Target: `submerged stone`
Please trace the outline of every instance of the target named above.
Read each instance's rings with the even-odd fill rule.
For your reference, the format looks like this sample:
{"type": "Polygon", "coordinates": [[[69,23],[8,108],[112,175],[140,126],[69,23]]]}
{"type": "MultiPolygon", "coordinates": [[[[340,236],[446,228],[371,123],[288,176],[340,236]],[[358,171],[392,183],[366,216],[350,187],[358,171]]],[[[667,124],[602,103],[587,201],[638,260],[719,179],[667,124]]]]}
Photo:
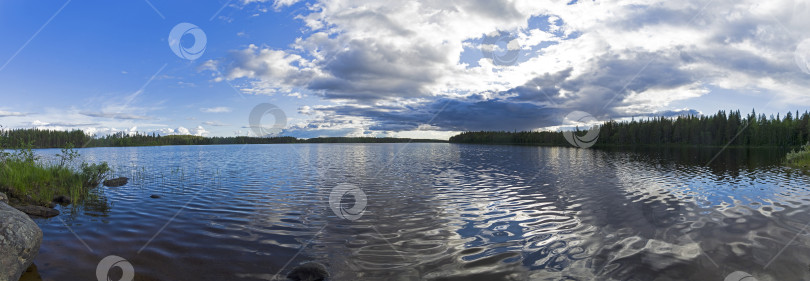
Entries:
{"type": "Polygon", "coordinates": [[[300,265],[294,268],[287,276],[288,279],[295,281],[321,281],[326,280],[329,276],[325,266],[319,263],[313,262],[308,262],[300,265]]]}

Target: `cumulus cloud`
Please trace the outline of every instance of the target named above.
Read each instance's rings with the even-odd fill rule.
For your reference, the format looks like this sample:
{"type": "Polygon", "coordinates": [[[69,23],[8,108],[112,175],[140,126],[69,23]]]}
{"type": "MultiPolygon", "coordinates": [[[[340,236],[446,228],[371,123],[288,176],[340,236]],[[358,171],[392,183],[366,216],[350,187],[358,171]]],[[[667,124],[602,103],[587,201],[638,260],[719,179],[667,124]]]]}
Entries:
{"type": "Polygon", "coordinates": [[[412,97],[429,96],[445,87],[449,80],[454,80],[457,72],[465,72],[464,67],[458,64],[459,55],[463,48],[463,41],[472,38],[481,38],[484,34],[504,28],[515,29],[527,20],[532,14],[517,12],[530,8],[528,3],[515,3],[508,1],[479,1],[457,5],[428,2],[395,1],[395,3],[369,1],[317,3],[311,7],[311,13],[300,16],[310,30],[309,35],[296,41],[290,50],[278,50],[250,45],[246,49],[234,51],[231,57],[216,64],[225,68],[223,79],[249,78],[256,82],[246,91],[256,93],[271,93],[278,88],[300,87],[319,92],[327,98],[373,100],[395,97],[412,97]]]}
{"type": "Polygon", "coordinates": [[[201,126],[197,126],[196,128],[189,129],[182,126],[175,129],[170,128],[166,128],[156,131],[162,135],[184,135],[205,136],[211,133],[209,132],[201,126]]]}
{"type": "Polygon", "coordinates": [[[693,109],[671,108],[672,103],[701,97],[714,89],[749,92],[767,96],[777,103],[781,101],[810,105],[810,78],[796,66],[794,53],[810,20],[805,15],[810,9],[806,1],[715,1],[689,0],[676,3],[662,0],[597,2],[581,1],[568,5],[567,1],[502,0],[496,1],[402,1],[384,2],[353,0],[349,1],[318,1],[298,16],[309,29],[287,49],[275,49],[254,44],[232,52],[230,57],[206,63],[213,68],[224,69],[219,79],[249,81],[243,91],[256,94],[273,94],[280,91],[314,94],[334,104],[299,109],[308,116],[313,130],[342,130],[355,129],[389,131],[415,130],[426,124],[444,130],[533,129],[558,125],[564,115],[573,110],[587,111],[601,119],[698,113],[693,109]],[[520,51],[514,62],[502,64],[483,54],[520,51]],[[487,40],[503,34],[513,34],[499,45],[487,40]]]}
{"type": "MultiPolygon", "coordinates": [[[[105,136],[115,134],[123,134],[131,136],[138,134],[138,127],[136,126],[128,127],[130,128],[119,129],[115,127],[109,127],[97,126],[95,127],[90,127],[82,128],[83,132],[88,135],[102,137],[100,136],[105,136]]],[[[60,129],[61,128],[56,128],[56,130],[64,130],[64,128],[60,129]]],[[[54,129],[53,127],[49,129],[54,129]]]]}

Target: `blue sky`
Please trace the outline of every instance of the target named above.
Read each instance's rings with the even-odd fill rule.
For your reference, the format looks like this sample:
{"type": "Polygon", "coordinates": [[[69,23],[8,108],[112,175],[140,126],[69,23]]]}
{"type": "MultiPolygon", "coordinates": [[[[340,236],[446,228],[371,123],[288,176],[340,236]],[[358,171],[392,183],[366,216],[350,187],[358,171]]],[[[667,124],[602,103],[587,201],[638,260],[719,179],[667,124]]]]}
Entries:
{"type": "MultiPolygon", "coordinates": [[[[808,5],[802,1],[688,1],[678,4],[661,1],[568,2],[564,1],[298,1],[294,0],[172,1],[0,1],[0,124],[5,128],[81,129],[96,135],[119,131],[216,136],[257,135],[257,126],[272,127],[275,118],[268,114],[257,125],[249,122],[250,111],[264,102],[277,106],[288,118],[278,133],[298,137],[337,136],[385,136],[445,138],[464,130],[523,130],[559,128],[565,115],[575,110],[587,112],[599,120],[620,119],[642,116],[712,113],[725,108],[773,114],[808,109],[810,74],[806,73],[810,44],[805,45],[808,5]],[[180,23],[192,23],[206,34],[205,52],[193,61],[176,56],[169,46],[169,32],[180,23]]],[[[188,49],[195,40],[188,34],[179,42],[188,49]]]]}

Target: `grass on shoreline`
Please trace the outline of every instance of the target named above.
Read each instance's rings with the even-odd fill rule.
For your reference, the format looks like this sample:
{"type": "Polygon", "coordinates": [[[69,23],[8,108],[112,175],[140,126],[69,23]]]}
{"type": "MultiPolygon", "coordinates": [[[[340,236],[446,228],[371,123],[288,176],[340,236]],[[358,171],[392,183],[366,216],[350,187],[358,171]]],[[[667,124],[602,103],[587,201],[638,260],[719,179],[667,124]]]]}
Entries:
{"type": "Polygon", "coordinates": [[[77,168],[70,165],[79,155],[68,145],[59,155],[61,159],[58,164],[41,162],[33,153],[30,148],[20,149],[13,153],[0,151],[0,192],[5,192],[9,197],[17,199],[27,204],[46,205],[52,201],[56,196],[67,196],[76,203],[86,198],[90,190],[98,186],[101,181],[106,177],[110,170],[106,162],[98,164],[91,164],[83,163],[77,168]]]}
{"type": "Polygon", "coordinates": [[[786,156],[785,163],[789,166],[799,168],[810,168],[810,143],[804,145],[798,150],[793,151],[789,152],[786,156]]]}

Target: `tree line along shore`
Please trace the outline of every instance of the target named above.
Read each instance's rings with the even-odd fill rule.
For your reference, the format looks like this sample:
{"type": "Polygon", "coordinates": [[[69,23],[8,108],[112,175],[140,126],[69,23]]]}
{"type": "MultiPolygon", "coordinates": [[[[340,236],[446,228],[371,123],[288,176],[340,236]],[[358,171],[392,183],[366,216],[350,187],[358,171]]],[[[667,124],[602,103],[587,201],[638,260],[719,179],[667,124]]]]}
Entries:
{"type": "MultiPolygon", "coordinates": [[[[716,114],[698,116],[694,115],[678,116],[673,118],[655,117],[621,122],[609,121],[602,123],[599,127],[599,132],[595,147],[616,146],[722,146],[749,147],[796,147],[806,144],[810,138],[810,113],[789,112],[782,117],[779,115],[767,117],[763,114],[758,115],[754,112],[742,117],[739,111],[720,111],[716,114]]],[[[451,143],[507,144],[525,144],[559,146],[569,146],[561,131],[520,131],[516,132],[500,131],[480,131],[476,132],[465,132],[450,138],[451,143]]],[[[588,130],[581,130],[578,135],[584,134],[588,130]]]]}
{"type": "MultiPolygon", "coordinates": [[[[610,120],[598,126],[599,133],[594,148],[617,147],[628,146],[637,147],[641,146],[710,147],[777,147],[795,149],[785,156],[785,165],[810,169],[810,113],[789,112],[785,114],[767,117],[754,111],[744,116],[738,111],[720,111],[713,115],[688,115],[671,118],[663,117],[655,117],[619,122],[610,120]]],[[[571,146],[561,131],[478,131],[474,132],[464,132],[450,138],[450,143],[532,145],[553,146],[571,146]]],[[[576,129],[576,135],[583,135],[589,131],[576,129]]]]}
{"type": "MultiPolygon", "coordinates": [[[[685,115],[672,118],[662,117],[655,117],[619,122],[611,120],[600,124],[598,139],[595,146],[683,145],[694,146],[784,147],[798,147],[810,141],[810,113],[789,112],[785,114],[767,117],[754,111],[743,117],[739,111],[720,111],[713,115],[685,115]]],[[[161,146],[166,145],[264,144],[293,143],[388,143],[411,142],[448,142],[443,140],[427,139],[360,137],[325,137],[302,139],[289,136],[267,137],[236,136],[232,137],[209,137],[186,135],[169,135],[163,136],[155,134],[121,132],[99,137],[91,136],[80,130],[63,131],[36,129],[10,129],[0,130],[0,148],[20,148],[31,142],[34,148],[61,148],[70,143],[77,147],[161,146]]],[[[522,144],[564,146],[569,146],[561,131],[467,131],[449,138],[450,143],[504,144],[522,144]]],[[[578,130],[581,135],[588,130],[578,130]]]]}
{"type": "Polygon", "coordinates": [[[91,136],[80,130],[62,131],[31,128],[32,129],[12,129],[0,131],[0,148],[16,148],[23,147],[28,143],[32,143],[35,148],[61,148],[70,143],[78,147],[113,147],[146,146],[189,145],[214,145],[237,144],[272,144],[295,143],[395,143],[418,142],[448,142],[444,140],[425,139],[358,137],[325,137],[302,139],[288,136],[270,137],[251,137],[245,136],[223,137],[208,137],[188,135],[169,135],[163,136],[155,134],[137,133],[130,134],[121,132],[100,137],[91,136]]]}
{"type": "MultiPolygon", "coordinates": [[[[810,146],[802,146],[810,142],[810,112],[788,112],[784,115],[768,116],[753,111],[743,116],[739,110],[726,112],[721,110],[712,115],[685,115],[674,117],[652,117],[619,122],[611,120],[600,124],[598,138],[593,147],[642,146],[773,147],[798,148],[788,160],[810,164],[810,153],[806,158],[802,151],[810,150],[810,146]]],[[[244,144],[319,143],[395,143],[418,142],[449,142],[444,140],[424,139],[360,137],[326,137],[303,139],[288,136],[268,137],[251,137],[245,136],[223,137],[208,137],[185,135],[163,135],[138,133],[130,134],[121,132],[100,137],[91,136],[80,130],[64,131],[33,129],[7,129],[0,131],[0,148],[18,148],[30,145],[34,148],[61,148],[71,144],[80,147],[112,147],[135,146],[244,144]]],[[[538,145],[553,146],[569,146],[562,131],[470,131],[461,133],[450,138],[449,143],[538,145]]],[[[577,130],[578,135],[585,134],[588,130],[577,130]]]]}

